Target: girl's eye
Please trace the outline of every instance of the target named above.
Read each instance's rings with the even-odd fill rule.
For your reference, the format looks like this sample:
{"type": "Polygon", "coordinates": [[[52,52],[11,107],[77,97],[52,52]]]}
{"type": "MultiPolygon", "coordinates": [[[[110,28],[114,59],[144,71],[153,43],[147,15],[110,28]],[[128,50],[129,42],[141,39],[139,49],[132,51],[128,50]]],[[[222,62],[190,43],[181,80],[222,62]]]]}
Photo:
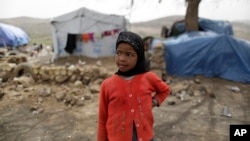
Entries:
{"type": "Polygon", "coordinates": [[[118,50],[116,53],[117,55],[121,54],[118,50]]]}
{"type": "Polygon", "coordinates": [[[128,57],[132,57],[134,55],[132,53],[128,53],[126,54],[128,57]]]}

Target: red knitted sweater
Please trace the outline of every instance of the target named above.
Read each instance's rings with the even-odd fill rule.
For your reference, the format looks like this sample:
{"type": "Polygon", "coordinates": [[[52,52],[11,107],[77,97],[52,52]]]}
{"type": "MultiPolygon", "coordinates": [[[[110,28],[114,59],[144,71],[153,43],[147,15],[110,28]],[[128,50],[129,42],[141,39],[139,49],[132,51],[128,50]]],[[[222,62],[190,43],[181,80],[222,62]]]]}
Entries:
{"type": "Polygon", "coordinates": [[[138,141],[148,141],[153,138],[153,124],[152,101],[152,96],[158,101],[159,105],[163,102],[170,92],[169,86],[164,82],[155,74],[152,72],[147,72],[142,74],[136,75],[131,80],[127,80],[117,75],[113,75],[113,76],[103,81],[101,88],[100,96],[99,101],[99,111],[98,130],[97,141],[132,141],[133,125],[134,121],[137,131],[138,141]]]}

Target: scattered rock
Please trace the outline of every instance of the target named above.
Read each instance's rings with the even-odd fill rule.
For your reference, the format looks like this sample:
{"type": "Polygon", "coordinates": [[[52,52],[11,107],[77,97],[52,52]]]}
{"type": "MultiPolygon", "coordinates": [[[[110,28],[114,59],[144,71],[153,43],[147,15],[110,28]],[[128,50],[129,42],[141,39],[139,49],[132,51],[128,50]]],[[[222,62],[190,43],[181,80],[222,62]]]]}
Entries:
{"type": "Polygon", "coordinates": [[[60,84],[61,84],[67,81],[69,77],[70,76],[64,75],[60,75],[62,76],[57,76],[55,77],[55,81],[60,84]]]}
{"type": "Polygon", "coordinates": [[[216,98],[215,94],[213,93],[209,93],[209,97],[212,98],[216,98]]]}
{"type": "Polygon", "coordinates": [[[174,101],[168,101],[168,105],[175,105],[177,103],[174,101]]]}
{"type": "Polygon", "coordinates": [[[88,100],[92,99],[92,95],[88,94],[84,95],[81,99],[88,100]]]}
{"type": "Polygon", "coordinates": [[[201,92],[198,90],[194,90],[193,93],[194,96],[201,96],[201,92]]]}
{"type": "Polygon", "coordinates": [[[55,94],[56,99],[59,101],[61,101],[65,98],[66,94],[63,92],[59,92],[55,94]]]}
{"type": "Polygon", "coordinates": [[[199,78],[195,78],[194,81],[196,84],[201,84],[201,80],[199,78]]]}
{"type": "Polygon", "coordinates": [[[38,103],[42,103],[43,102],[43,98],[39,97],[38,97],[37,101],[38,103]]]}
{"type": "Polygon", "coordinates": [[[221,115],[224,116],[228,117],[232,117],[232,114],[229,108],[227,107],[223,107],[221,115]]]}
{"type": "Polygon", "coordinates": [[[83,83],[84,85],[88,85],[90,83],[91,79],[90,77],[86,76],[84,77],[83,78],[83,83]]]}
{"type": "Polygon", "coordinates": [[[96,62],[97,67],[98,66],[102,66],[102,62],[99,60],[97,61],[96,62]]]}
{"type": "Polygon", "coordinates": [[[35,105],[34,105],[30,107],[30,111],[34,114],[42,113],[44,111],[43,108],[40,108],[35,105]]]}
{"type": "Polygon", "coordinates": [[[38,109],[38,107],[34,105],[30,107],[30,111],[34,111],[38,109]]]}
{"type": "Polygon", "coordinates": [[[100,91],[100,85],[94,84],[90,86],[89,85],[90,92],[93,93],[99,93],[100,91]]]}
{"type": "Polygon", "coordinates": [[[231,89],[232,91],[237,93],[238,92],[240,91],[240,88],[236,86],[232,86],[231,89]]]}
{"type": "Polygon", "coordinates": [[[5,94],[5,92],[0,91],[0,101],[5,94]]]}
{"type": "Polygon", "coordinates": [[[190,111],[194,114],[200,113],[199,112],[199,110],[197,109],[193,109],[190,111]]]}
{"type": "Polygon", "coordinates": [[[75,80],[74,86],[79,88],[82,87],[83,87],[83,85],[82,81],[78,80],[76,82],[75,80]]]}
{"type": "Polygon", "coordinates": [[[78,106],[84,106],[84,100],[78,99],[77,98],[75,105],[78,106]]]}
{"type": "Polygon", "coordinates": [[[43,87],[45,88],[40,88],[39,91],[39,96],[43,97],[47,97],[51,95],[51,89],[49,88],[47,88],[43,87]]]}
{"type": "Polygon", "coordinates": [[[70,78],[70,82],[75,82],[77,79],[77,75],[72,75],[70,78]]]}
{"type": "Polygon", "coordinates": [[[18,86],[17,84],[16,90],[19,91],[24,89],[24,86],[20,84],[18,86]]]}
{"type": "Polygon", "coordinates": [[[70,94],[66,94],[66,95],[63,100],[65,104],[70,104],[73,99],[71,95],[70,94]]]}
{"type": "Polygon", "coordinates": [[[13,78],[13,82],[17,84],[21,84],[27,86],[32,85],[30,84],[34,84],[34,81],[32,77],[24,76],[20,76],[22,77],[15,77],[13,78]]]}
{"type": "Polygon", "coordinates": [[[181,92],[183,90],[187,90],[189,86],[186,82],[181,82],[177,83],[173,83],[170,85],[172,94],[176,95],[174,94],[181,92]]]}

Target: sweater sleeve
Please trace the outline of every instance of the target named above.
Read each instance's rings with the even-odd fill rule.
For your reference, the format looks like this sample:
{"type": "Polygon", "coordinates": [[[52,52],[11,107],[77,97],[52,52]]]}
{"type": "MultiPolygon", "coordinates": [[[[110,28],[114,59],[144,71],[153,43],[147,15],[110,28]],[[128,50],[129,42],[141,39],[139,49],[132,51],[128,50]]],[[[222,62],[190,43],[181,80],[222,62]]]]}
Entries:
{"type": "Polygon", "coordinates": [[[108,83],[104,83],[106,82],[104,81],[101,86],[100,94],[99,99],[99,113],[98,122],[98,126],[97,141],[108,141],[106,126],[107,121],[108,117],[108,97],[105,89],[107,84],[108,83]]]}
{"type": "Polygon", "coordinates": [[[155,95],[154,93],[153,98],[157,100],[158,104],[157,106],[160,106],[166,98],[170,93],[170,89],[168,85],[160,78],[155,74],[156,73],[151,72],[149,77],[148,79],[152,82],[150,82],[153,86],[155,90],[155,95]]]}

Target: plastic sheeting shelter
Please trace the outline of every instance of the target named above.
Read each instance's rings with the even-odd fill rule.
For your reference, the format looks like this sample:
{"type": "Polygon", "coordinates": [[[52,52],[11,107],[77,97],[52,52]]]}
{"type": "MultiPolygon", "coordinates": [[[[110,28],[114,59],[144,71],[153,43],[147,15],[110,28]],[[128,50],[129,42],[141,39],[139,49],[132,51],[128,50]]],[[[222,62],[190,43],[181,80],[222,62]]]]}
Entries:
{"type": "Polygon", "coordinates": [[[26,45],[29,43],[29,38],[27,34],[20,28],[12,25],[1,23],[0,24],[0,47],[17,47],[21,46],[26,45]]]}
{"type": "MultiPolygon", "coordinates": [[[[221,20],[212,20],[204,18],[200,18],[198,19],[199,29],[201,31],[207,31],[214,32],[220,34],[234,35],[233,30],[233,28],[230,22],[229,21],[221,20]]],[[[170,36],[176,36],[181,34],[185,32],[186,25],[184,21],[185,20],[181,20],[174,23],[171,29],[170,36]]]]}
{"type": "Polygon", "coordinates": [[[51,21],[53,36],[54,51],[53,60],[61,56],[65,56],[70,54],[73,55],[78,55],[85,56],[93,58],[113,56],[115,52],[115,43],[118,35],[120,31],[126,30],[126,20],[124,16],[112,15],[105,14],[101,13],[85,8],[81,8],[77,10],[54,18],[51,21]]]}
{"type": "Polygon", "coordinates": [[[210,32],[192,32],[188,33],[184,33],[176,38],[171,38],[164,41],[163,42],[166,48],[165,57],[167,64],[167,72],[172,75],[183,76],[202,75],[212,77],[218,77],[229,80],[246,83],[250,83],[250,42],[248,41],[239,39],[229,35],[223,34],[218,34],[210,32]]]}

